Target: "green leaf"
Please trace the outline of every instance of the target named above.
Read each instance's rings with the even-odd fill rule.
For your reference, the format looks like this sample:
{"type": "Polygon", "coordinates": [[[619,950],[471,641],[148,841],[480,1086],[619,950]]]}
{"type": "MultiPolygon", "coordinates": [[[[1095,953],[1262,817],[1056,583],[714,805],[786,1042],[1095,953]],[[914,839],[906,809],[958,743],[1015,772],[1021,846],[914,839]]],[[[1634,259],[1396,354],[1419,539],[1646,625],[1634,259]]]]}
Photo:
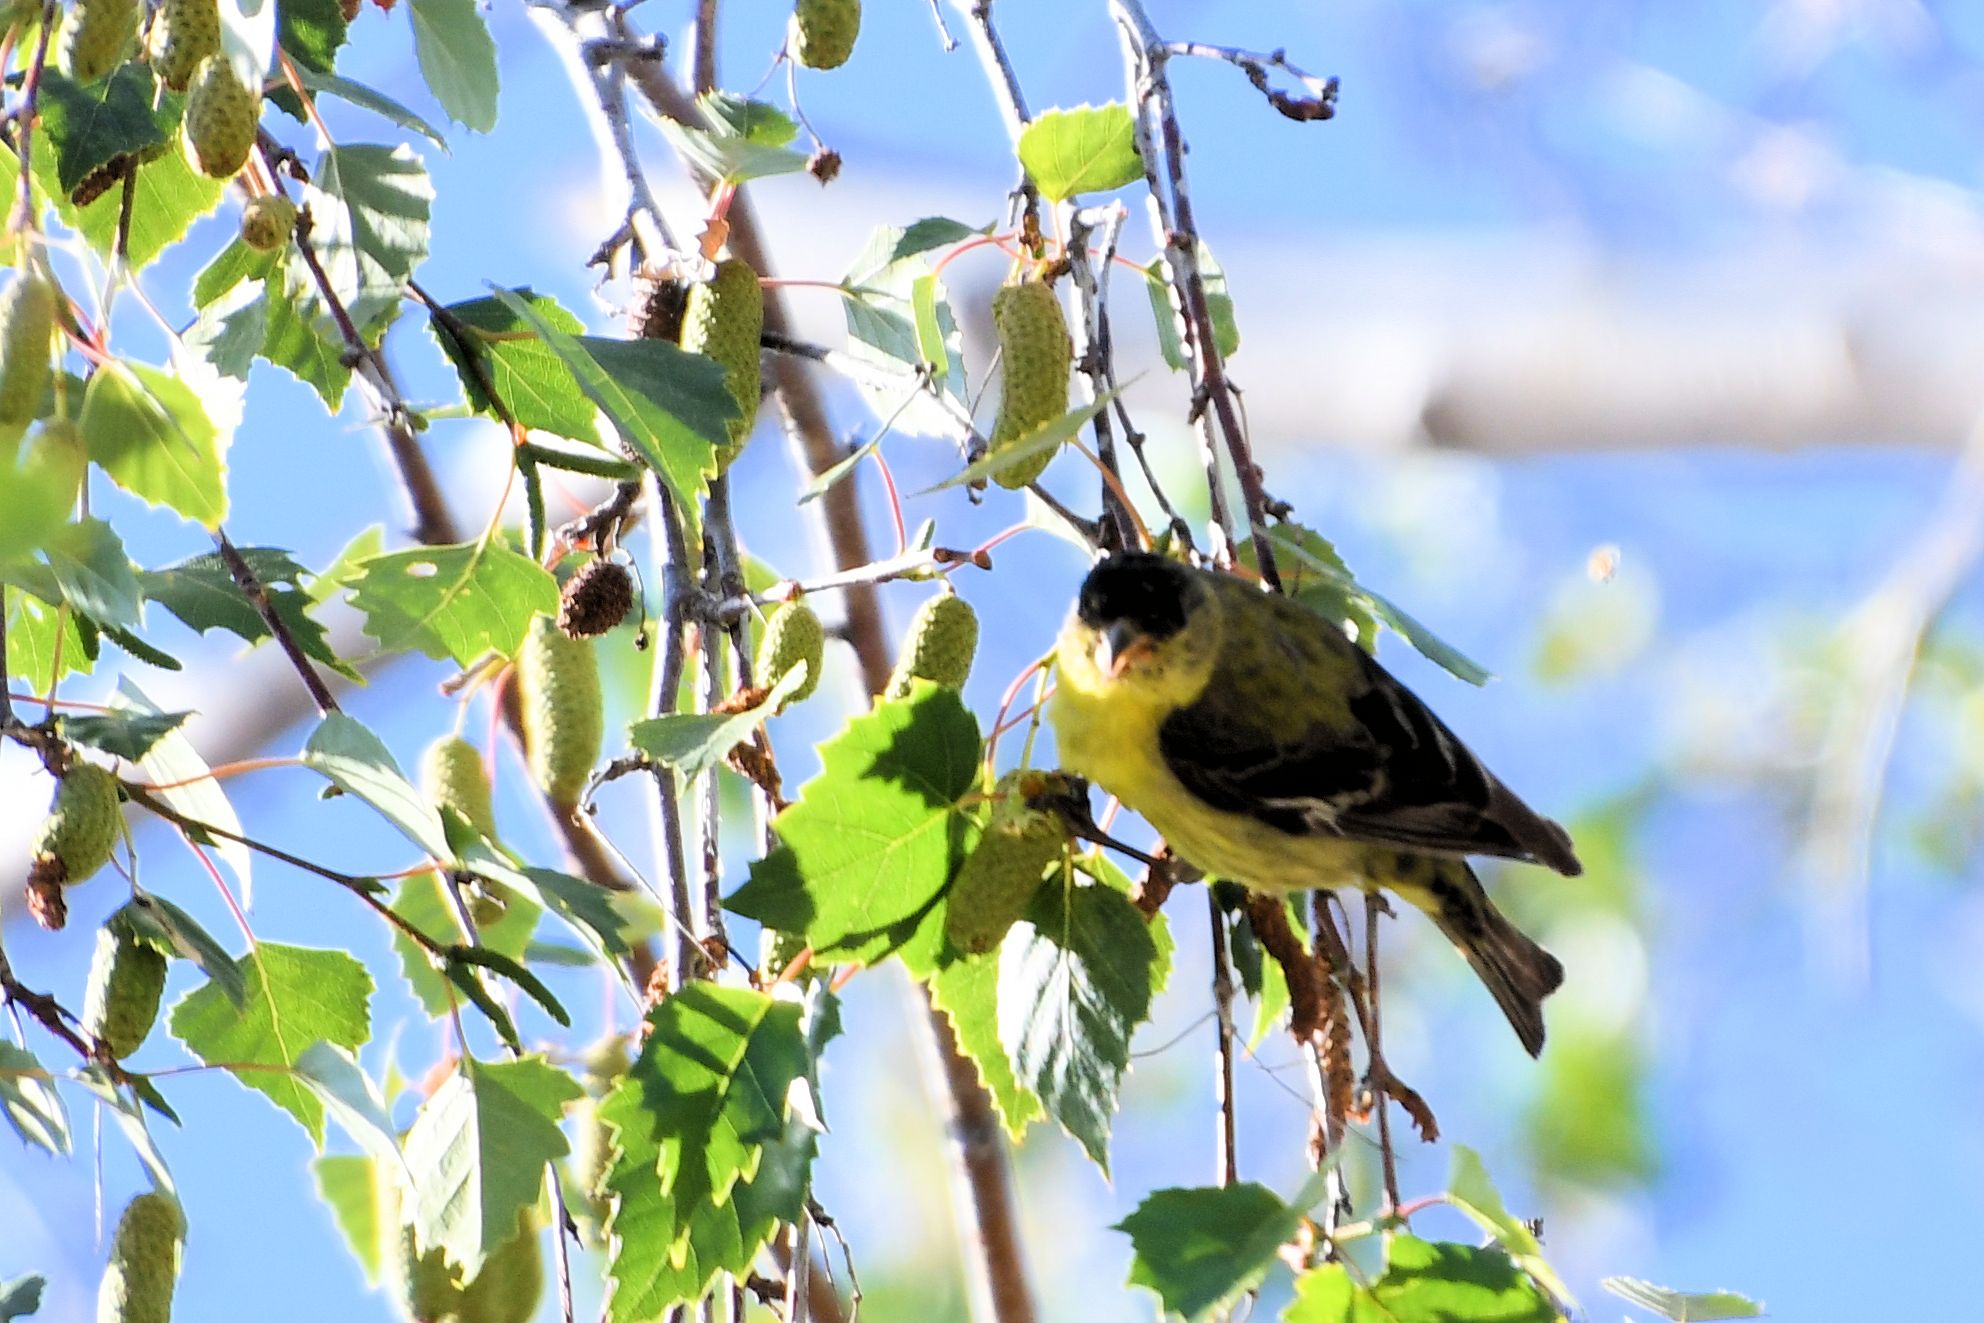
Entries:
{"type": "Polygon", "coordinates": [[[191,716],[191,711],[155,715],[128,713],[90,716],[70,715],[60,718],[59,726],[64,738],[134,762],[139,761],[151,747],[182,724],[191,716]]]}
{"type": "MultiPolygon", "coordinates": [[[[333,69],[337,51],[346,42],[348,25],[338,0],[283,0],[278,6],[277,42],[304,74],[328,74],[333,69]]],[[[302,120],[302,110],[293,93],[284,88],[269,95],[288,113],[302,120]]],[[[306,76],[305,87],[313,87],[306,76]]]]}
{"type": "Polygon", "coordinates": [[[262,280],[238,284],[204,308],[182,335],[182,345],[218,374],[245,383],[251,374],[254,358],[263,351],[268,335],[271,303],[262,280]]]}
{"type": "Polygon", "coordinates": [[[1135,143],[1135,122],[1128,108],[1118,102],[1097,106],[1084,105],[1070,110],[1048,110],[1039,115],[1022,133],[1017,144],[1018,159],[1043,196],[1056,203],[1082,192],[1104,191],[1121,187],[1142,178],[1145,169],[1135,143]]]}
{"type": "Polygon", "coordinates": [[[670,1133],[663,1141],[660,1183],[665,1195],[695,1190],[721,1204],[736,1182],[754,1174],[757,1150],[783,1136],[789,1086],[806,1074],[811,1060],[800,1028],[801,1006],[750,990],[697,982],[680,989],[650,1015],[650,1037],[630,1076],[670,1133]]]}
{"type": "Polygon", "coordinates": [[[381,1277],[379,1209],[379,1174],[372,1158],[361,1155],[333,1155],[316,1158],[311,1166],[321,1199],[328,1205],[351,1250],[360,1265],[368,1284],[376,1284],[381,1277]]]}
{"type": "Polygon", "coordinates": [[[365,630],[388,652],[415,648],[436,659],[450,658],[464,667],[492,651],[508,656],[516,652],[534,615],[558,612],[558,586],[552,576],[534,561],[493,541],[416,548],[362,560],[348,581],[352,604],[366,614],[365,630]]]}
{"type": "MultiPolygon", "coordinates": [[[[194,221],[216,209],[227,182],[204,175],[188,164],[182,151],[169,150],[137,166],[126,257],[132,270],[142,270],[165,248],[184,237],[194,221]]],[[[110,255],[116,243],[124,189],[115,187],[81,208],[71,203],[66,191],[51,186],[56,210],[64,222],[80,232],[93,250],[104,256],[110,255]]],[[[38,153],[34,170],[47,186],[57,184],[52,155],[38,153]]],[[[170,118],[176,127],[178,116],[175,109],[170,118]]]]}
{"type": "Polygon", "coordinates": [[[438,810],[407,780],[382,742],[364,725],[339,711],[326,716],[309,738],[301,760],[345,791],[369,804],[433,859],[447,860],[453,857],[438,810]]]}
{"type": "MultiPolygon", "coordinates": [[[[159,603],[189,627],[202,634],[214,628],[225,629],[253,645],[272,637],[265,621],[236,583],[226,561],[217,553],[204,553],[156,571],[140,571],[137,578],[146,597],[159,603]]],[[[275,548],[245,547],[236,549],[267,593],[272,609],[307,656],[354,680],[360,678],[354,668],[337,656],[321,623],[307,613],[316,598],[301,582],[308,572],[285,552],[275,548]]]]}
{"type": "Polygon", "coordinates": [[[79,436],[73,429],[46,425],[17,449],[15,437],[0,438],[0,566],[29,562],[65,524],[73,512],[86,475],[88,458],[79,436]]]}
{"type": "Polygon", "coordinates": [[[722,367],[712,360],[658,340],[614,340],[570,335],[558,329],[519,297],[499,288],[495,296],[541,337],[571,373],[578,387],[603,411],[627,443],[673,492],[692,539],[700,534],[699,514],[709,479],[716,473],[715,446],[727,440],[725,425],[739,410],[726,389],[722,367]]]}
{"type": "Polygon", "coordinates": [[[422,1248],[442,1247],[471,1279],[489,1251],[516,1236],[520,1214],[534,1203],[542,1186],[544,1166],[570,1151],[558,1124],[564,1106],[584,1093],[573,1078],[538,1056],[487,1064],[470,1058],[424,1103],[405,1140],[406,1161],[413,1174],[411,1223],[422,1248]]]}
{"type": "Polygon", "coordinates": [[[72,1146],[66,1110],[50,1076],[31,1052],[10,1042],[0,1040],[0,1110],[24,1143],[42,1148],[57,1156],[68,1156],[72,1146]]]}
{"type": "Polygon", "coordinates": [[[259,942],[244,961],[247,983],[245,1003],[237,1007],[214,983],[204,985],[179,1002],[171,1014],[171,1032],[204,1062],[230,1070],[243,1084],[264,1094],[299,1121],[320,1146],[323,1138],[323,1108],[311,1086],[296,1077],[292,1069],[308,1049],[323,1041],[354,1051],[370,1037],[369,998],[374,984],[363,965],[344,952],[312,949],[259,942]]]}
{"type": "MultiPolygon", "coordinates": [[[[358,145],[331,148],[322,155],[303,199],[313,215],[312,243],[335,291],[370,344],[400,305],[404,283],[428,253],[433,186],[419,157],[407,146],[358,145]]],[[[314,291],[307,306],[313,316],[323,309],[314,291]]]]}
{"type": "MultiPolygon", "coordinates": [[[[592,883],[557,871],[538,868],[527,868],[521,871],[531,886],[519,889],[572,928],[603,961],[610,965],[630,953],[634,925],[615,907],[615,895],[592,883]]],[[[475,865],[472,858],[464,862],[475,865]]]]}
{"type": "Polygon", "coordinates": [[[38,1311],[46,1282],[42,1274],[28,1273],[0,1283],[0,1323],[8,1323],[12,1320],[30,1316],[38,1311]]]}
{"type": "MultiPolygon", "coordinates": [[[[429,329],[456,369],[471,407],[492,417],[499,416],[476,372],[477,366],[509,416],[522,426],[597,445],[596,408],[557,352],[535,334],[534,328],[499,298],[489,297],[449,305],[444,311],[456,322],[487,335],[460,336],[438,316],[430,317],[429,329]]],[[[570,336],[581,335],[584,324],[552,298],[521,288],[506,292],[529,305],[541,321],[570,336]]]]}
{"type": "Polygon", "coordinates": [[[955,692],[925,682],[906,700],[885,702],[855,719],[820,751],[822,770],[772,825],[787,849],[753,865],[751,879],[728,899],[726,907],[785,931],[801,933],[822,956],[848,952],[871,960],[903,943],[938,899],[962,857],[967,821],[957,802],[978,783],[978,726],[955,692]]]}
{"type": "MultiPolygon", "coordinates": [[[[1186,371],[1190,365],[1180,328],[1179,311],[1173,306],[1165,259],[1161,256],[1152,259],[1143,269],[1158,337],[1159,348],[1168,366],[1175,371],[1186,371]]],[[[1240,339],[1233,301],[1224,272],[1213,257],[1210,248],[1200,239],[1197,248],[1197,257],[1217,349],[1222,359],[1230,358],[1239,349],[1240,339]]]]}
{"type": "Polygon", "coordinates": [[[960,1051],[973,1063],[1010,1139],[1017,1141],[1031,1122],[1044,1114],[1039,1098],[1016,1079],[1008,1053],[998,1037],[998,1000],[999,962],[993,956],[952,962],[938,971],[927,983],[932,1003],[948,1017],[960,1051]]]}
{"type": "Polygon", "coordinates": [[[1707,1323],[1718,1320],[1762,1317],[1764,1312],[1763,1306],[1744,1296],[1733,1292],[1683,1293],[1630,1277],[1613,1276],[1602,1279],[1601,1287],[1633,1304],[1677,1323],[1707,1323]]]}
{"type": "MultiPolygon", "coordinates": [[[[395,99],[369,86],[333,73],[321,72],[299,65],[297,72],[304,87],[317,96],[330,95],[382,116],[398,126],[421,134],[445,151],[446,143],[441,133],[422,117],[395,99]]],[[[416,12],[415,22],[418,35],[420,20],[416,12]]]]}
{"type": "Polygon", "coordinates": [[[336,321],[319,296],[315,286],[300,279],[294,267],[264,283],[266,330],[259,354],[315,391],[329,411],[337,411],[350,381],[349,348],[336,321]]]}
{"type": "Polygon", "coordinates": [[[884,417],[893,416],[896,429],[911,434],[957,434],[967,383],[961,336],[941,279],[936,276],[930,254],[984,233],[947,218],[929,218],[905,228],[878,227],[843,279],[843,308],[849,335],[847,353],[903,375],[902,384],[856,379],[872,406],[884,417]],[[911,374],[925,369],[953,403],[948,407],[928,390],[915,387],[911,374]]]}
{"type": "Polygon", "coordinates": [[[743,141],[770,148],[789,146],[797,138],[798,126],[792,118],[770,103],[753,100],[728,92],[716,91],[699,98],[698,107],[705,119],[714,129],[743,141]]]}
{"type": "Polygon", "coordinates": [[[7,617],[6,646],[7,669],[11,681],[36,693],[46,693],[57,678],[58,658],[62,673],[91,671],[97,653],[95,633],[71,614],[24,592],[6,594],[7,617]]]}
{"type": "Polygon", "coordinates": [[[64,602],[104,626],[136,626],[141,625],[142,597],[133,568],[117,534],[102,520],[91,518],[64,526],[52,535],[42,551],[64,602]]]}
{"type": "Polygon", "coordinates": [[[193,293],[194,307],[204,309],[242,283],[262,281],[279,268],[281,253],[258,252],[236,237],[196,276],[193,293]]]}
{"type": "Polygon", "coordinates": [[[329,1113],[361,1147],[365,1148],[376,1159],[399,1166],[402,1162],[397,1133],[380,1093],[348,1053],[321,1041],[302,1053],[295,1064],[295,1076],[311,1088],[329,1113]]]}
{"type": "Polygon", "coordinates": [[[1402,1323],[1407,1320],[1465,1320],[1469,1323],[1557,1323],[1562,1317],[1546,1296],[1501,1251],[1445,1242],[1428,1242],[1396,1232],[1388,1240],[1386,1273],[1368,1287],[1355,1282],[1341,1264],[1329,1264],[1309,1271],[1298,1278],[1295,1302],[1282,1314],[1283,1323],[1402,1323]]]}
{"type": "Polygon", "coordinates": [[[473,0],[410,0],[408,9],[413,29],[415,50],[421,72],[431,92],[452,119],[477,133],[489,133],[496,124],[499,80],[496,48],[485,20],[473,0]]]}
{"type": "Polygon", "coordinates": [[[88,174],[121,156],[134,158],[147,149],[165,143],[174,118],[170,113],[155,115],[152,107],[154,79],[142,66],[128,62],[104,80],[85,88],[50,67],[43,71],[37,105],[47,140],[55,148],[57,184],[64,195],[72,193],[88,174]]]}
{"type": "MultiPolygon", "coordinates": [[[[464,940],[454,911],[441,889],[441,879],[431,871],[405,879],[392,903],[393,910],[434,941],[445,946],[464,940]]],[[[443,1017],[457,1004],[449,982],[436,968],[424,950],[404,933],[396,930],[391,938],[405,974],[424,1010],[432,1017],[443,1017]]],[[[489,948],[510,956],[522,956],[537,925],[540,909],[520,894],[506,898],[506,911],[496,922],[479,926],[479,939],[489,948]]]]}
{"type": "Polygon", "coordinates": [[[730,749],[749,740],[753,730],[777,709],[782,700],[805,681],[806,671],[796,666],[780,679],[759,703],[731,714],[679,714],[636,721],[629,729],[631,744],[657,764],[675,769],[682,777],[691,780],[723,766],[730,749]]]}
{"type": "Polygon", "coordinates": [[[229,437],[212,421],[199,395],[179,376],[138,362],[108,363],[91,376],[80,418],[92,459],[120,486],[151,506],[166,506],[210,529],[217,528],[228,512],[223,456],[229,437]]]}
{"type": "MultiPolygon", "coordinates": [[[[1287,591],[1328,618],[1356,626],[1359,643],[1369,651],[1375,648],[1375,636],[1368,623],[1374,619],[1385,624],[1426,657],[1460,679],[1477,686],[1486,684],[1494,675],[1446,643],[1410,615],[1355,581],[1332,545],[1317,533],[1298,524],[1281,524],[1269,531],[1287,591]]],[[[1251,544],[1242,544],[1242,559],[1249,564],[1257,564],[1251,544]]]]}
{"type": "Polygon", "coordinates": [[[788,149],[798,127],[776,107],[723,92],[711,92],[699,98],[696,106],[704,122],[700,128],[666,116],[655,119],[664,136],[694,171],[711,178],[737,185],[751,179],[801,171],[807,164],[804,154],[788,149]]]}
{"type": "MultiPolygon", "coordinates": [[[[212,777],[209,766],[182,732],[175,730],[162,737],[143,756],[139,763],[149,781],[164,788],[151,792],[191,820],[222,831],[240,834],[243,826],[219,782],[212,777]]],[[[213,837],[209,844],[228,866],[243,892],[243,900],[252,902],[252,851],[244,844],[226,837],[213,837]]],[[[109,701],[114,709],[154,717],[163,714],[127,676],[120,676],[117,693],[109,701]]],[[[237,1002],[241,999],[238,991],[230,994],[237,1002]]]]}
{"type": "Polygon", "coordinates": [[[812,1133],[787,1112],[794,1084],[807,1077],[814,1063],[800,1005],[746,989],[692,982],[649,1012],[650,1031],[639,1058],[598,1107],[614,1138],[614,1158],[603,1184],[612,1199],[609,1317],[619,1323],[656,1318],[670,1304],[698,1297],[718,1272],[746,1269],[778,1222],[801,1215],[813,1148],[812,1133]]]}
{"type": "Polygon", "coordinates": [[[191,916],[165,898],[148,894],[138,894],[112,918],[122,917],[130,924],[134,932],[170,954],[191,962],[236,1006],[246,1006],[248,986],[246,977],[239,963],[191,916]]]}
{"type": "Polygon", "coordinates": [[[998,1002],[999,1035],[1021,1083],[1038,1095],[1047,1112],[1071,1134],[1106,1175],[1108,1171],[1107,1143],[1121,1078],[1127,1067],[1132,1031],[1147,1018],[1160,970],[1160,952],[1140,911],[1121,892],[1103,886],[1043,887],[1024,922],[1015,926],[1001,945],[998,1002]]]}
{"type": "Polygon", "coordinates": [[[1509,1213],[1477,1153],[1466,1145],[1453,1145],[1447,1195],[1449,1202],[1497,1240],[1514,1261],[1559,1299],[1575,1306],[1575,1298],[1543,1257],[1541,1244],[1529,1227],[1509,1213]]]}
{"type": "Polygon", "coordinates": [[[1208,1316],[1259,1284],[1276,1259],[1277,1249],[1295,1235],[1309,1203],[1290,1206],[1264,1186],[1250,1182],[1221,1187],[1157,1189],[1115,1228],[1130,1235],[1134,1252],[1128,1282],[1156,1292],[1166,1313],[1194,1321],[1208,1316]]]}

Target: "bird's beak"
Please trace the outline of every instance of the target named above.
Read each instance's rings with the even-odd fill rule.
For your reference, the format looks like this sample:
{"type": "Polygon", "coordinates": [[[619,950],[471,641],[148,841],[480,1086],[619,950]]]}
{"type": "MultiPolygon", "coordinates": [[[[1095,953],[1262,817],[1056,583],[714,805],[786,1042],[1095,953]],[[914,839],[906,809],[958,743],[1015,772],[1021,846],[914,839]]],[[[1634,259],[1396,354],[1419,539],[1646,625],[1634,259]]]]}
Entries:
{"type": "Polygon", "coordinates": [[[1119,620],[1107,626],[1098,633],[1093,655],[1097,668],[1111,680],[1120,678],[1123,673],[1149,656],[1154,650],[1154,644],[1132,624],[1119,620]]]}

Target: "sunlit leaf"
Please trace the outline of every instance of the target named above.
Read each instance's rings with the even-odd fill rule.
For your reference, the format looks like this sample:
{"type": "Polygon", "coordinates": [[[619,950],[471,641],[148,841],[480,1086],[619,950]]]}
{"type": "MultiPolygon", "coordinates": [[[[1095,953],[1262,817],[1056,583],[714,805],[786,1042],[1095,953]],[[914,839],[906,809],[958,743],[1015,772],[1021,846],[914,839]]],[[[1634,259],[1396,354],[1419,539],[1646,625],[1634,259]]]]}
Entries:
{"type": "Polygon", "coordinates": [[[210,529],[218,527],[228,512],[223,455],[228,439],[209,415],[199,395],[178,375],[137,362],[107,363],[91,376],[81,412],[81,424],[92,458],[121,487],[153,506],[164,505],[210,529]]]}
{"type": "Polygon", "coordinates": [[[1022,133],[1017,144],[1018,157],[1044,198],[1059,202],[1081,192],[1109,191],[1143,178],[1143,164],[1135,143],[1135,122],[1128,108],[1120,103],[1042,111],[1022,133]]]}
{"type": "Polygon", "coordinates": [[[338,711],[326,716],[308,740],[302,756],[304,764],[321,773],[341,789],[373,806],[409,839],[434,859],[447,860],[453,857],[438,810],[406,779],[382,741],[361,723],[338,711]]]}
{"type": "Polygon", "coordinates": [[[405,1139],[406,1161],[413,1174],[412,1224],[422,1247],[441,1247],[472,1278],[487,1252],[516,1236],[520,1214],[534,1202],[542,1185],[545,1164],[567,1154],[569,1146],[558,1126],[563,1107],[584,1092],[571,1076],[535,1056],[497,1064],[466,1059],[424,1105],[405,1139]]]}
{"type": "Polygon", "coordinates": [[[434,97],[453,120],[478,133],[489,133],[496,124],[499,77],[496,50],[487,22],[473,0],[408,0],[408,11],[414,34],[414,45],[421,73],[434,97]]]}
{"type": "Polygon", "coordinates": [[[0,1039],[0,1111],[23,1142],[43,1149],[58,1156],[66,1156],[71,1150],[71,1138],[66,1110],[49,1074],[30,1051],[0,1039]]]}
{"type": "Polygon", "coordinates": [[[1709,1321],[1761,1317],[1765,1312],[1760,1304],[1742,1295],[1731,1292],[1683,1293],[1630,1277],[1613,1276],[1602,1279],[1601,1286],[1613,1294],[1675,1323],[1711,1323],[1709,1321]]]}
{"type": "Polygon", "coordinates": [[[347,580],[353,605],[366,614],[365,630],[387,651],[416,649],[435,659],[450,659],[466,667],[489,652],[514,655],[534,615],[557,613],[559,588],[551,575],[532,559],[492,541],[409,549],[361,561],[347,580]]]}
{"type": "Polygon", "coordinates": [[[729,898],[727,907],[784,931],[803,934],[818,953],[861,952],[872,958],[901,944],[941,894],[962,854],[967,823],[957,803],[977,782],[978,734],[976,722],[953,691],[922,683],[909,699],[880,703],[820,749],[822,770],[773,824],[786,849],[752,867],[752,879],[729,898]]]}
{"type": "Polygon", "coordinates": [[[237,1005],[210,982],[178,1002],[170,1017],[171,1032],[204,1062],[227,1069],[243,1084],[264,1094],[299,1121],[319,1145],[323,1137],[323,1108],[313,1088],[290,1070],[309,1049],[324,1041],[355,1052],[370,1036],[369,1000],[374,983],[362,964],[343,952],[264,943],[259,943],[243,963],[247,983],[245,1003],[237,1005]]]}
{"type": "Polygon", "coordinates": [[[1133,1030],[1146,1019],[1162,971],[1158,949],[1139,909],[1114,888],[1092,886],[1044,887],[1024,921],[1009,932],[1001,946],[998,1003],[999,1036],[1019,1081],[1037,1095],[1048,1113],[1070,1133],[1106,1174],[1108,1138],[1133,1030]]]}
{"type": "Polygon", "coordinates": [[[1259,1284],[1275,1260],[1277,1249],[1295,1235],[1306,1209],[1324,1194],[1322,1182],[1314,1178],[1292,1206],[1263,1186],[1251,1182],[1219,1187],[1161,1189],[1151,1194],[1116,1227],[1130,1236],[1134,1251],[1128,1282],[1157,1293],[1165,1311],[1191,1321],[1204,1318],[1259,1284]]]}

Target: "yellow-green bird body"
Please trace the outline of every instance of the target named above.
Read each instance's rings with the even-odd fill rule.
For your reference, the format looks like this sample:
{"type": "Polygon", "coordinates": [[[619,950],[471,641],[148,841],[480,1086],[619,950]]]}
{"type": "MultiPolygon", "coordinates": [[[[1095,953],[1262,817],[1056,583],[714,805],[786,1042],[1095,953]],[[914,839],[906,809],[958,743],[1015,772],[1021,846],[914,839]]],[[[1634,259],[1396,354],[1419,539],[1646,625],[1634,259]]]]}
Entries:
{"type": "Polygon", "coordinates": [[[1051,712],[1064,769],[1092,780],[1149,820],[1178,855],[1207,872],[1266,891],[1381,885],[1425,911],[1467,957],[1532,1053],[1543,1044],[1541,1001],[1562,982],[1558,963],[1499,914],[1464,860],[1470,854],[1509,856],[1575,874],[1580,868],[1563,829],[1536,814],[1494,778],[1424,705],[1327,620],[1294,601],[1235,577],[1197,570],[1148,554],[1114,556],[1092,570],[1057,648],[1058,680],[1051,712]]]}

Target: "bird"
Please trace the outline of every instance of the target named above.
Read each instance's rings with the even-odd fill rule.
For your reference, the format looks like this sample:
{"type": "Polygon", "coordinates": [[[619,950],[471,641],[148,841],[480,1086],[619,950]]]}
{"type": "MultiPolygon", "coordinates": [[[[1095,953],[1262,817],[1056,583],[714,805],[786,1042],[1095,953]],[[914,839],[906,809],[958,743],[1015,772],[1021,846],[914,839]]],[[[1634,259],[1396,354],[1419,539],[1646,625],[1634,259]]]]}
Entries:
{"type": "Polygon", "coordinates": [[[1530,1055],[1539,1056],[1544,1042],[1543,1000],[1563,984],[1562,964],[1499,912],[1466,860],[1482,854],[1538,864],[1570,877],[1582,871],[1569,834],[1506,788],[1428,707],[1328,618],[1292,598],[1234,574],[1195,568],[1152,552],[1109,555],[1090,569],[1056,646],[1057,681],[1049,712],[1063,769],[1101,787],[1150,822],[1176,855],[1205,872],[1270,894],[1336,887],[1386,888],[1426,913],[1486,985],[1530,1055]]]}

